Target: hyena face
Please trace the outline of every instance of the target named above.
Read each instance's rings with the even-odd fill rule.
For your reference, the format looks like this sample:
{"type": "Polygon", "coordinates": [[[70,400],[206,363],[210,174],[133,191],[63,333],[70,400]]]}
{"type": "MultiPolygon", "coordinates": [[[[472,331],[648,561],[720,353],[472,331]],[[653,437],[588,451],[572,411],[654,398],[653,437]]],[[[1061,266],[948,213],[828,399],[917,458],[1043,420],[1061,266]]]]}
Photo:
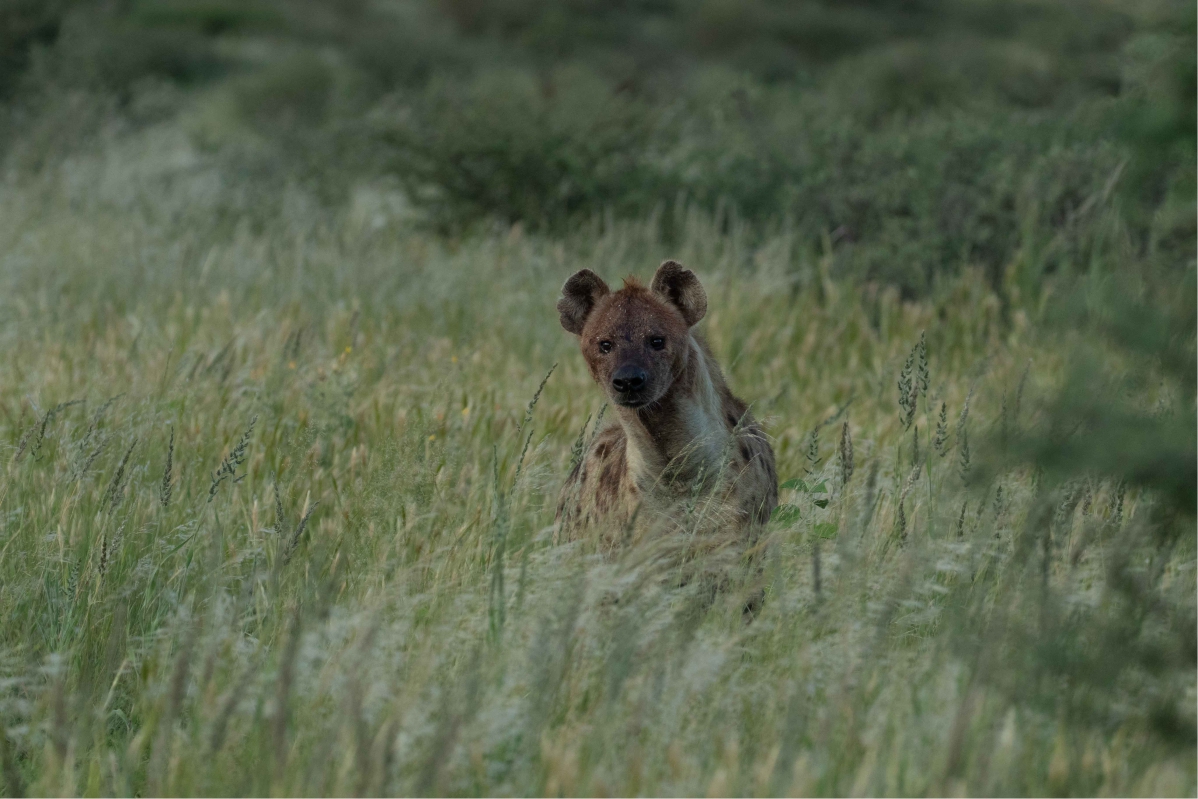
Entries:
{"type": "Polygon", "coordinates": [[[630,277],[619,291],[611,292],[603,281],[590,270],[580,270],[565,283],[558,307],[563,328],[579,337],[581,349],[593,377],[614,403],[633,409],[659,400],[685,368],[691,351],[689,328],[698,322],[706,313],[706,295],[695,275],[674,261],[665,261],[658,270],[649,290],[630,277]]]}

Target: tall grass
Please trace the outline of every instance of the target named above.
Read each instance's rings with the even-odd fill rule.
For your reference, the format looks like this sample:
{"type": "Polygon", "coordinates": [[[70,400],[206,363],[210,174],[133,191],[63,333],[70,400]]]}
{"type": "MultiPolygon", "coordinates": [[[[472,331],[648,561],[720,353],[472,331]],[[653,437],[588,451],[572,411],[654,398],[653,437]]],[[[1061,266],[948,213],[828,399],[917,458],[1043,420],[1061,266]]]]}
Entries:
{"type": "Polygon", "coordinates": [[[675,242],[664,244],[657,224],[618,224],[548,240],[518,227],[446,241],[396,221],[366,199],[333,215],[307,206],[295,190],[280,200],[286,212],[231,222],[206,174],[157,185],[112,169],[120,150],[4,187],[0,205],[0,616],[0,767],[6,792],[85,794],[619,794],[942,793],[1183,795],[1195,792],[1194,335],[1191,304],[1145,272],[1107,297],[1115,277],[1051,282],[1035,298],[997,297],[990,276],[969,267],[920,302],[902,302],[896,290],[829,280],[829,258],[798,254],[785,237],[753,241],[699,213],[681,214],[675,242]],[[563,277],[584,266],[610,277],[646,271],[668,254],[700,271],[711,301],[704,328],[736,391],[749,399],[773,440],[787,507],[715,599],[650,542],[605,558],[592,545],[553,542],[554,501],[581,430],[600,413],[600,396],[552,310],[563,277]],[[764,580],[766,601],[750,624],[742,618],[743,593],[764,580]]]}

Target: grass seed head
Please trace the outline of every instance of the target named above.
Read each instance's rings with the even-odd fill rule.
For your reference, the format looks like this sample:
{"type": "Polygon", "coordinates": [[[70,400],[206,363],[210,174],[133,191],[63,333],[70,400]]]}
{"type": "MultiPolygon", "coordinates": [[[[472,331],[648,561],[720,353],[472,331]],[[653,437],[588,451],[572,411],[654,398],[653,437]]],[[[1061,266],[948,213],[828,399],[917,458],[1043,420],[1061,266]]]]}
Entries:
{"type": "Polygon", "coordinates": [[[317,500],[306,507],[289,541],[281,561],[282,567],[288,565],[298,546],[306,529],[310,518],[321,501],[317,500]]]}
{"type": "Polygon", "coordinates": [[[1126,490],[1126,485],[1123,481],[1119,481],[1116,491],[1115,507],[1112,516],[1112,525],[1116,531],[1122,527],[1124,512],[1124,506],[1126,490]]]}
{"type": "Polygon", "coordinates": [[[175,445],[175,433],[172,425],[170,432],[167,454],[160,486],[159,500],[163,508],[169,506],[173,491],[173,456],[175,445]]]}
{"type": "Polygon", "coordinates": [[[840,457],[841,479],[842,486],[847,485],[854,471],[854,457],[852,440],[848,422],[847,421],[842,424],[842,432],[839,453],[840,457]]]}
{"type": "Polygon", "coordinates": [[[1017,427],[1019,420],[1019,416],[1026,384],[1029,376],[1032,360],[1029,358],[1022,373],[1015,393],[1011,416],[1012,425],[1017,427]]]}
{"type": "Polygon", "coordinates": [[[925,397],[929,389],[930,381],[930,375],[928,362],[926,338],[926,331],[921,331],[918,347],[917,382],[919,390],[925,397]]]}
{"type": "Polygon", "coordinates": [[[208,503],[214,499],[219,488],[226,480],[233,479],[238,482],[235,478],[237,470],[246,459],[248,447],[258,418],[256,414],[251,420],[249,425],[235,446],[226,457],[213,475],[208,496],[208,503]]]}
{"type": "Polygon", "coordinates": [[[912,374],[916,356],[917,348],[913,348],[906,361],[900,373],[898,384],[900,419],[904,430],[909,428],[914,418],[918,384],[914,382],[912,374]]]}
{"type": "Polygon", "coordinates": [[[935,435],[933,442],[933,447],[939,456],[944,457],[947,453],[947,438],[948,434],[947,425],[948,421],[947,416],[947,406],[946,402],[942,402],[935,435]]]}
{"type": "Polygon", "coordinates": [[[109,512],[114,511],[124,497],[126,469],[130,456],[137,443],[136,437],[130,444],[119,463],[108,488],[105,494],[106,502],[109,512]]]}
{"type": "Polygon", "coordinates": [[[806,457],[807,465],[804,469],[808,475],[814,474],[820,462],[819,452],[818,435],[818,426],[811,430],[808,447],[806,451],[806,457]]]}
{"type": "Polygon", "coordinates": [[[287,526],[286,516],[282,501],[278,483],[276,475],[276,479],[272,484],[275,508],[275,514],[276,518],[274,527],[276,534],[280,534],[284,532],[287,526]]]}
{"type": "Polygon", "coordinates": [[[958,420],[956,434],[957,441],[959,474],[962,480],[967,482],[971,468],[971,452],[968,437],[968,430],[967,423],[973,391],[972,387],[965,402],[958,420]]]}

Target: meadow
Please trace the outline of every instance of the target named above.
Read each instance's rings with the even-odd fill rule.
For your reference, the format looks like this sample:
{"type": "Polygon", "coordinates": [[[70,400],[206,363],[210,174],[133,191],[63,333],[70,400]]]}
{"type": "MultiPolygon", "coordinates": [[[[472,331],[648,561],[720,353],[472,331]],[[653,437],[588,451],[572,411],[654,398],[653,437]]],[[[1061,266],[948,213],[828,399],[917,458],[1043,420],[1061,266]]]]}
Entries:
{"type": "MultiPolygon", "coordinates": [[[[295,34],[284,57],[204,80],[143,74],[103,48],[158,40],[207,47],[187,69],[256,42],[211,6],[147,3],[142,17],[110,23],[126,37],[72,52],[93,76],[133,69],[128,87],[81,85],[65,54],[35,47],[6,107],[0,236],[0,790],[8,795],[1193,795],[1198,788],[1194,242],[1192,136],[1141,69],[1121,98],[1053,98],[1015,117],[996,104],[976,112],[833,108],[828,98],[869,96],[842,63],[815,97],[738,56],[687,84],[695,114],[675,128],[651,118],[652,97],[602,92],[605,59],[591,54],[559,77],[564,106],[508,71],[501,91],[460,64],[388,63],[412,94],[366,103],[365,74],[304,49],[317,33],[295,34]],[[666,256],[697,271],[710,297],[702,334],[774,442],[784,504],[752,551],[709,551],[687,530],[612,554],[552,536],[556,496],[575,453],[605,416],[600,393],[554,309],[562,281],[577,269],[647,278],[666,256]],[[781,147],[821,113],[811,153],[781,147]],[[858,124],[866,144],[814,168],[858,124]],[[726,588],[714,595],[685,574],[718,570],[726,588]],[[186,22],[203,11],[225,21],[215,34],[186,22]],[[762,585],[762,610],[746,620],[742,598],[762,585]],[[582,96],[606,97],[595,116],[575,115],[582,96]],[[305,122],[313,82],[328,92],[305,122]],[[394,181],[360,179],[385,163],[394,181]]],[[[469,4],[444,4],[459,27],[443,49],[520,71],[516,51],[470,46],[469,4]]],[[[1127,61],[1170,50],[1158,30],[1121,52],[1127,61]]],[[[535,50],[553,15],[511,37],[535,50]]],[[[360,29],[320,40],[356,55],[360,29]]],[[[66,17],[61,37],[80,36],[87,18],[66,17]]],[[[911,64],[876,45],[865,60],[911,64]]]]}

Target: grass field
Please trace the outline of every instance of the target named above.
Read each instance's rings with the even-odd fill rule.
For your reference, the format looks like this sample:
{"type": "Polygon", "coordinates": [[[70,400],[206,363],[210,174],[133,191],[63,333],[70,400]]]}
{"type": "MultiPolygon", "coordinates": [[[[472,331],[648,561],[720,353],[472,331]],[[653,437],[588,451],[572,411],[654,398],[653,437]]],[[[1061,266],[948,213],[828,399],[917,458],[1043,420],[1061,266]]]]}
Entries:
{"type": "MultiPolygon", "coordinates": [[[[496,148],[492,205],[479,209],[451,191],[477,130],[453,97],[486,95],[486,84],[429,84],[412,107],[412,133],[463,119],[462,132],[412,144],[400,160],[443,189],[423,206],[410,185],[328,176],[346,167],[323,123],[295,123],[291,79],[317,74],[293,59],[283,72],[239,73],[197,86],[139,82],[129,94],[59,81],[54,101],[12,101],[0,198],[0,792],[10,795],[896,795],[1195,795],[1196,765],[1195,306],[1191,131],[1162,145],[1106,136],[1123,100],[1017,115],[895,117],[887,123],[835,116],[812,140],[861,127],[865,147],[819,174],[759,136],[787,143],[793,120],[740,130],[703,96],[729,88],[709,74],[689,98],[717,122],[689,121],[690,150],[659,152],[660,140],[628,141],[686,179],[676,201],[645,206],[642,193],[678,189],[621,184],[554,205],[533,185],[506,189],[540,162],[496,148]],[[666,256],[695,269],[707,289],[710,310],[701,325],[734,390],[750,402],[775,446],[784,505],[753,552],[710,552],[685,532],[604,557],[589,543],[553,543],[554,504],[574,452],[604,414],[600,393],[554,309],[562,282],[577,269],[647,278],[666,256]],[[696,184],[684,158],[740,146],[710,186],[696,184]],[[835,229],[817,214],[860,208],[882,164],[884,204],[835,229]],[[230,109],[281,96],[257,132],[230,109]],[[763,584],[767,599],[751,624],[741,614],[744,595],[763,584]],[[727,587],[712,600],[694,570],[718,571],[727,587]],[[1090,136],[1036,135],[1066,116],[1090,136]],[[791,220],[749,213],[791,196],[791,220]],[[772,195],[756,193],[774,169],[803,177],[783,178],[772,195]],[[941,145],[960,162],[929,177],[941,145]],[[276,124],[279,141],[265,145],[260,128],[276,124]]],[[[758,109],[799,101],[762,66],[730,56],[758,109]]],[[[609,119],[533,142],[561,146],[563,170],[609,119]]],[[[616,90],[604,112],[625,121],[642,112],[616,90]]],[[[39,81],[69,61],[48,51],[30,67],[39,81]]],[[[525,126],[522,88],[495,118],[525,126]]],[[[1057,76],[1097,69],[1080,58],[1037,68],[1057,76]]],[[[826,93],[858,98],[843,64],[826,93]]]]}
{"type": "Polygon", "coordinates": [[[964,275],[925,303],[899,303],[895,291],[855,291],[827,281],[797,292],[783,241],[750,254],[697,215],[669,250],[635,225],[556,242],[510,233],[450,243],[344,215],[215,236],[193,220],[171,221],[169,204],[113,211],[43,185],[8,197],[5,213],[2,544],[7,790],[46,793],[1193,793],[1193,670],[1172,627],[1115,631],[1128,607],[1104,581],[1104,567],[1122,557],[1184,621],[1194,599],[1193,537],[1163,551],[1128,532],[1151,517],[1140,494],[1096,477],[1056,485],[1021,466],[964,482],[1000,426],[1014,438],[1039,424],[1044,400],[1064,383],[1068,333],[1037,333],[1033,306],[1003,311],[980,277],[964,275]],[[581,547],[551,545],[552,506],[575,440],[601,401],[552,308],[561,281],[576,268],[645,275],[667,251],[700,270],[712,302],[704,328],[737,390],[753,400],[774,441],[781,474],[824,492],[784,491],[799,516],[773,526],[761,553],[769,592],[761,617],[744,626],[734,590],[707,609],[693,589],[670,587],[678,561],[655,549],[606,560],[581,547]],[[896,381],[926,330],[927,382],[905,432],[896,381]],[[1164,664],[1124,662],[1114,643],[1151,645],[1164,664]],[[842,423],[851,434],[853,474],[843,481],[842,423]],[[947,440],[936,443],[941,405],[947,407],[947,440]],[[1157,730],[1150,709],[1181,726],[1157,730]]]}

